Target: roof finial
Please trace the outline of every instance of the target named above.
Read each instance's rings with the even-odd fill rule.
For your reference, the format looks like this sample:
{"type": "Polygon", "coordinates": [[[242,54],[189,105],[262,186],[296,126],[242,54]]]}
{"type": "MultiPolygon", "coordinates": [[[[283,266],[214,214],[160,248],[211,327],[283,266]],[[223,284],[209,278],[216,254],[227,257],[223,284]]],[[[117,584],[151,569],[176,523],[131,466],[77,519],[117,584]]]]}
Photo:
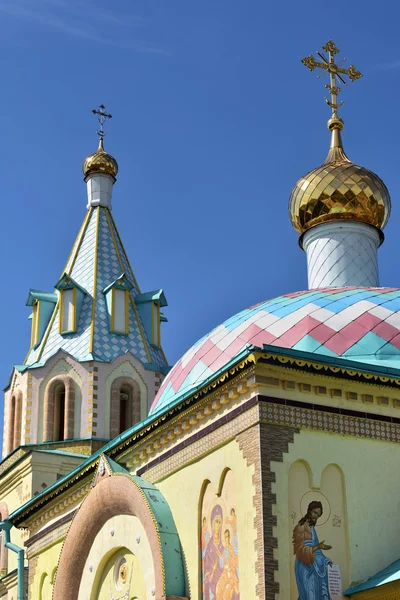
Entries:
{"type": "MultiPolygon", "coordinates": [[[[321,58],[323,62],[317,61],[312,54],[300,61],[312,71],[316,68],[320,68],[324,70],[325,74],[329,74],[330,82],[324,86],[330,91],[330,99],[324,98],[332,110],[332,116],[328,122],[328,127],[330,131],[337,130],[342,130],[344,126],[344,122],[337,114],[338,109],[342,106],[343,102],[338,103],[337,96],[341,92],[341,88],[336,85],[336,78],[345,86],[348,84],[343,76],[347,76],[352,82],[362,77],[362,73],[352,65],[346,69],[340,66],[346,59],[345,57],[339,64],[335,64],[335,55],[340,52],[332,40],[330,40],[323,46],[323,50],[328,53],[328,58],[321,52],[317,50],[317,55],[321,58]]],[[[322,74],[317,77],[321,77],[322,74]]]]}
{"type": "Polygon", "coordinates": [[[103,128],[104,124],[105,123],[107,119],[111,119],[112,115],[106,112],[106,108],[104,104],[100,104],[98,109],[94,109],[93,108],[92,113],[98,116],[98,121],[100,124],[100,129],[96,131],[99,136],[100,140],[100,144],[102,147],[102,141],[106,133],[103,128]]]}

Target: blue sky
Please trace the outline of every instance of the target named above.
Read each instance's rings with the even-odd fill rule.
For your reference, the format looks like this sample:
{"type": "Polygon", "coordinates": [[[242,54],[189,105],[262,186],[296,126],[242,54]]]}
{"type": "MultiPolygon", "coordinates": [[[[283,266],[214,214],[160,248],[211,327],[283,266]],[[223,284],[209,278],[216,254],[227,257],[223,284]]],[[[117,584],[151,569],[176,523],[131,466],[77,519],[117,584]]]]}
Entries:
{"type": "Polygon", "coordinates": [[[400,92],[400,44],[398,36],[399,7],[397,2],[337,1],[333,9],[327,3],[220,0],[146,0],[85,1],[81,0],[0,0],[0,65],[2,77],[0,155],[2,170],[2,233],[0,241],[2,283],[1,312],[3,320],[0,353],[0,378],[5,386],[13,364],[22,362],[29,347],[29,309],[24,306],[30,287],[51,291],[58,279],[85,212],[86,191],[81,172],[82,159],[96,149],[96,122],[90,110],[104,102],[113,115],[104,145],[117,158],[120,169],[113,197],[113,212],[142,291],[163,287],[169,302],[162,331],[164,348],[171,364],[202,335],[242,308],[278,295],[306,288],[306,261],[287,216],[287,200],[298,177],[324,160],[329,144],[324,85],[299,62],[332,38],[347,59],[365,74],[362,80],[350,85],[342,92],[345,148],[351,159],[379,173],[392,194],[393,209],[384,244],[379,253],[381,285],[400,286],[398,269],[399,189],[398,174],[400,161],[398,103],[400,92]]]}

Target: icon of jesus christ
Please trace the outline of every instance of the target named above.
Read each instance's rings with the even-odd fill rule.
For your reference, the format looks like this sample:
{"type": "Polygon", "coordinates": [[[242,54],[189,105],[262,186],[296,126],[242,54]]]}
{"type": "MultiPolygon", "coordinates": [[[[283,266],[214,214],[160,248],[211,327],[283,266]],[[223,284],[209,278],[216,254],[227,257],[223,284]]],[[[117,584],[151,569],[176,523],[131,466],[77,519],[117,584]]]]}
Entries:
{"type": "Polygon", "coordinates": [[[295,562],[295,573],[299,596],[298,600],[332,600],[329,592],[328,573],[328,566],[332,566],[332,560],[325,556],[322,551],[327,551],[331,549],[331,546],[319,541],[315,528],[317,521],[321,516],[323,512],[322,502],[314,501],[308,505],[307,513],[298,523],[293,531],[293,546],[296,557],[295,562]]]}

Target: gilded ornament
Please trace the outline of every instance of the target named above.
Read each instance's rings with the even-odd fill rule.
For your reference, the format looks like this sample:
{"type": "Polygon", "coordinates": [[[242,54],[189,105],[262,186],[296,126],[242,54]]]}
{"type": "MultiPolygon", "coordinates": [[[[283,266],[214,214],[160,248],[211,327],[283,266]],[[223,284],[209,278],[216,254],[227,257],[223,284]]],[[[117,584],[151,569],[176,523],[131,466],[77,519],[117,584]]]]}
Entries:
{"type": "Polygon", "coordinates": [[[91,174],[102,173],[109,175],[115,178],[118,172],[118,166],[117,162],[113,156],[105,152],[103,144],[103,138],[100,138],[99,142],[99,146],[96,152],[88,156],[85,160],[82,167],[85,178],[91,174]]]}
{"type": "Polygon", "coordinates": [[[331,40],[330,40],[323,46],[323,50],[332,54],[336,54],[340,52],[340,50],[336,47],[335,43],[331,40]]]}
{"type": "Polygon", "coordinates": [[[289,202],[289,211],[292,224],[300,234],[317,224],[340,220],[350,220],[364,222],[381,230],[387,222],[390,214],[391,202],[389,193],[383,181],[371,171],[352,162],[347,156],[343,147],[340,133],[344,126],[344,122],[337,114],[343,103],[336,100],[342,88],[337,85],[337,80],[347,86],[345,76],[352,82],[362,77],[361,72],[352,65],[346,69],[334,61],[339,50],[331,39],[322,49],[330,54],[326,56],[321,52],[317,52],[321,62],[311,55],[303,59],[302,63],[312,71],[317,68],[324,71],[320,75],[328,74],[330,81],[324,86],[330,91],[330,99],[324,98],[332,110],[332,115],[328,122],[328,128],[332,133],[331,146],[325,161],[322,165],[312,170],[299,179],[291,194],[289,202]]]}
{"type": "Polygon", "coordinates": [[[105,106],[101,104],[98,109],[93,109],[91,112],[97,116],[100,127],[97,131],[99,138],[99,145],[96,152],[86,158],[83,164],[83,171],[85,178],[92,174],[103,173],[111,176],[115,179],[118,172],[118,166],[117,162],[113,156],[105,152],[103,142],[105,136],[104,125],[107,120],[112,118],[111,114],[106,112],[105,106]]]}
{"type": "Polygon", "coordinates": [[[318,64],[313,55],[309,55],[309,56],[304,58],[301,62],[306,66],[308,67],[310,71],[313,71],[318,65],[318,64]]]}

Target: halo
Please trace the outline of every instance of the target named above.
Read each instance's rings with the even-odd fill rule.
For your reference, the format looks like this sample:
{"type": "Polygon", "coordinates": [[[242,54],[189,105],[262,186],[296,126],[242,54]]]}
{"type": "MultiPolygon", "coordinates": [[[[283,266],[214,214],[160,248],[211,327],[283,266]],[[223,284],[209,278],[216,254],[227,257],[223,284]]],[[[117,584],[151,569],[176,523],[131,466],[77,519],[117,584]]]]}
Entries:
{"type": "Polygon", "coordinates": [[[318,501],[322,502],[323,512],[321,516],[316,525],[317,527],[322,525],[326,523],[329,518],[331,513],[331,509],[330,504],[328,500],[321,492],[317,491],[310,491],[305,493],[302,497],[300,501],[300,511],[302,516],[307,513],[308,506],[310,502],[314,501],[318,501]]]}

